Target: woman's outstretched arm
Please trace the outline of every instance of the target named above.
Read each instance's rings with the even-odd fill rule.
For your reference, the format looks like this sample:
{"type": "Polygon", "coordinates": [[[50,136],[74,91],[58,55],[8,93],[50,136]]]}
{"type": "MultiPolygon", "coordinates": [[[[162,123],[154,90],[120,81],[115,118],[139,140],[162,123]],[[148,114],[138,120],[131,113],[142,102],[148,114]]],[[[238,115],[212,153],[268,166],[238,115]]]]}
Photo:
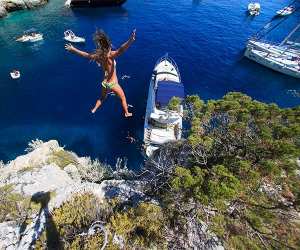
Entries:
{"type": "Polygon", "coordinates": [[[124,53],[131,45],[135,40],[136,38],[136,29],[134,29],[131,34],[130,38],[125,43],[121,45],[122,46],[115,51],[112,51],[111,54],[113,57],[117,57],[124,53]]]}
{"type": "Polygon", "coordinates": [[[72,45],[70,44],[66,44],[65,47],[66,50],[70,52],[85,58],[92,59],[93,55],[87,52],[83,51],[80,50],[76,48],[72,45]]]}

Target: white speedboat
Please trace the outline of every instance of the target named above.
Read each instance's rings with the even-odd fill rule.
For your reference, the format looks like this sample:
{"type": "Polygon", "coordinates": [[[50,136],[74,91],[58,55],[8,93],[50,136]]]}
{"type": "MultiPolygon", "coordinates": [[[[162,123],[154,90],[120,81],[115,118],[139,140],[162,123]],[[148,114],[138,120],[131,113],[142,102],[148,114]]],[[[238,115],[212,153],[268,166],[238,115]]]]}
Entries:
{"type": "Polygon", "coordinates": [[[169,110],[168,105],[172,97],[184,98],[184,87],[181,81],[180,74],[176,63],[167,55],[158,60],[155,66],[150,82],[148,96],[144,127],[144,140],[146,155],[149,157],[164,143],[172,141],[180,140],[182,135],[182,124],[183,108],[182,104],[179,105],[178,110],[169,110]]]}
{"type": "Polygon", "coordinates": [[[35,42],[43,40],[43,34],[35,32],[36,31],[30,30],[29,31],[25,31],[23,35],[16,39],[16,41],[21,42],[35,42]]]}
{"type": "Polygon", "coordinates": [[[21,71],[16,70],[12,70],[14,71],[10,72],[10,75],[12,79],[19,79],[21,75],[20,72],[21,71]]]}
{"type": "Polygon", "coordinates": [[[300,78],[300,57],[283,54],[280,55],[276,53],[273,53],[255,49],[251,48],[247,48],[245,54],[246,57],[258,63],[275,71],[291,76],[296,78],[300,78]]]}
{"type": "Polygon", "coordinates": [[[85,38],[81,37],[75,35],[72,30],[68,30],[64,32],[64,39],[67,41],[74,43],[83,43],[85,42],[85,38]]]}
{"type": "Polygon", "coordinates": [[[257,3],[250,3],[248,6],[248,11],[251,16],[256,16],[260,14],[261,7],[259,3],[255,2],[257,3]]]}
{"type": "Polygon", "coordinates": [[[295,10],[296,9],[292,6],[286,6],[288,7],[284,7],[283,9],[277,11],[276,14],[279,16],[287,16],[292,14],[295,10]]]}

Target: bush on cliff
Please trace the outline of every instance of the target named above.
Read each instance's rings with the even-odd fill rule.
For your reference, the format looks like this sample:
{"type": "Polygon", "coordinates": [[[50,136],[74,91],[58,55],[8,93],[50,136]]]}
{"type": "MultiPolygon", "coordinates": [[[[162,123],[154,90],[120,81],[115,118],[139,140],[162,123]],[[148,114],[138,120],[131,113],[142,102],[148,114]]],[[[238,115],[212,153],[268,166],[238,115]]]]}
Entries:
{"type": "Polygon", "coordinates": [[[299,208],[300,191],[299,187],[300,179],[296,173],[297,165],[296,160],[300,155],[300,107],[283,109],[274,104],[266,104],[253,100],[248,96],[238,93],[229,93],[219,100],[211,100],[205,103],[197,96],[189,96],[186,100],[187,108],[186,115],[191,124],[187,140],[174,144],[166,144],[145,166],[148,179],[152,181],[149,186],[151,191],[160,196],[163,203],[172,210],[170,214],[180,215],[183,208],[191,204],[195,204],[197,217],[208,224],[211,230],[216,233],[228,249],[243,249],[256,248],[277,249],[300,248],[299,238],[300,232],[299,217],[296,212],[299,208]]]}

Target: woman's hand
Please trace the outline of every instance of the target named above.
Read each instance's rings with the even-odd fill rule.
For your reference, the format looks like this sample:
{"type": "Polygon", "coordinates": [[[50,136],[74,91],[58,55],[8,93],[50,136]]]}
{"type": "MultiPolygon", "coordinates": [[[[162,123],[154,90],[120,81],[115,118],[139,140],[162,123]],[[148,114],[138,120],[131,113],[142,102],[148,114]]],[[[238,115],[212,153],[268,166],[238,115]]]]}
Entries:
{"type": "Polygon", "coordinates": [[[70,43],[65,45],[65,49],[70,52],[72,52],[76,49],[72,46],[74,45],[71,45],[70,43]]]}
{"type": "Polygon", "coordinates": [[[131,34],[130,39],[131,41],[135,41],[136,39],[136,29],[134,29],[131,34]]]}

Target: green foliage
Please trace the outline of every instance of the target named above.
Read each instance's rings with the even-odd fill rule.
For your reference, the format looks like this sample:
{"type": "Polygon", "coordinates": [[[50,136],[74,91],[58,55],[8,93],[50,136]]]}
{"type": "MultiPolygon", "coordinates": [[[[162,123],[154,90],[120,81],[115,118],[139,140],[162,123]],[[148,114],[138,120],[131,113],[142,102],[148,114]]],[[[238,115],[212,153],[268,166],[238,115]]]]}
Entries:
{"type": "Polygon", "coordinates": [[[221,199],[224,200],[232,198],[238,193],[240,187],[240,183],[237,177],[236,177],[231,173],[229,171],[225,166],[221,165],[216,165],[218,166],[213,166],[211,173],[213,175],[209,178],[208,185],[208,194],[211,200],[217,200],[221,199]]]}
{"type": "Polygon", "coordinates": [[[27,213],[31,213],[33,208],[30,207],[30,199],[19,194],[14,192],[14,188],[13,185],[7,185],[0,187],[0,223],[6,221],[17,221],[17,223],[21,223],[24,218],[25,218],[27,213]]]}
{"type": "Polygon", "coordinates": [[[234,236],[230,237],[229,242],[228,248],[234,250],[247,250],[251,249],[252,250],[260,250],[262,249],[261,244],[260,242],[254,241],[248,237],[247,236],[237,235],[239,236],[234,236]]]}
{"type": "Polygon", "coordinates": [[[102,246],[104,242],[103,240],[103,236],[97,233],[97,234],[91,236],[85,237],[81,237],[77,235],[68,248],[68,249],[73,250],[79,250],[77,249],[86,250],[93,250],[100,249],[100,246],[102,246]]]}
{"type": "MultiPolygon", "coordinates": [[[[186,99],[191,127],[186,145],[185,159],[174,159],[173,162],[181,162],[180,167],[176,167],[169,182],[173,198],[168,198],[168,203],[184,203],[193,200],[202,204],[215,208],[216,213],[210,220],[211,229],[222,239],[227,247],[231,249],[260,249],[263,241],[267,248],[276,246],[278,248],[300,248],[300,242],[296,240],[293,234],[288,234],[289,230],[299,232],[300,226],[291,219],[288,206],[282,204],[282,199],[287,199],[294,207],[299,209],[299,201],[300,193],[299,188],[300,178],[294,174],[297,168],[296,161],[300,154],[300,107],[281,109],[275,104],[267,104],[254,100],[241,93],[230,92],[219,100],[211,100],[205,103],[197,96],[188,96],[186,99]],[[278,190],[278,194],[268,195],[260,189],[263,182],[278,190]],[[204,160],[199,162],[199,157],[204,160]],[[249,240],[246,235],[251,235],[249,240]]],[[[165,189],[161,197],[166,201],[165,189]]],[[[204,213],[201,217],[206,218],[204,213]]]]}
{"type": "Polygon", "coordinates": [[[202,109],[204,105],[204,102],[198,97],[200,96],[194,95],[189,95],[191,96],[187,96],[186,99],[187,104],[191,105],[194,110],[199,113],[202,109]]]}
{"type": "Polygon", "coordinates": [[[181,103],[181,99],[177,97],[172,97],[168,104],[167,108],[170,110],[175,111],[179,111],[179,108],[181,103]]]}
{"type": "Polygon", "coordinates": [[[58,166],[63,169],[64,168],[70,164],[77,165],[78,165],[78,163],[76,157],[70,152],[66,151],[62,149],[63,150],[54,151],[51,156],[50,156],[48,161],[49,163],[53,163],[57,165],[58,166]]]}
{"type": "Polygon", "coordinates": [[[104,243],[104,236],[99,233],[89,236],[80,233],[87,232],[92,223],[95,221],[104,219],[107,222],[105,227],[108,233],[108,237],[109,241],[106,249],[115,250],[120,248],[113,242],[113,235],[116,234],[123,238],[127,249],[135,247],[139,249],[143,249],[154,246],[164,250],[164,216],[160,207],[151,203],[141,203],[136,207],[130,207],[125,211],[118,201],[114,199],[108,203],[102,202],[92,194],[86,193],[87,194],[76,195],[70,200],[52,212],[51,221],[48,217],[46,228],[36,243],[35,248],[40,249],[49,248],[50,245],[56,249],[80,249],[84,250],[91,249],[98,249],[104,243]]]}
{"type": "Polygon", "coordinates": [[[110,229],[116,233],[124,238],[126,243],[126,249],[131,249],[138,246],[138,249],[148,249],[152,247],[156,247],[158,249],[165,249],[165,241],[163,232],[164,224],[164,216],[160,207],[157,205],[150,203],[143,202],[139,204],[136,208],[131,208],[125,212],[118,212],[113,215],[110,220],[110,229]]]}
{"type": "Polygon", "coordinates": [[[97,242],[103,242],[103,236],[88,237],[90,238],[82,237],[78,236],[79,233],[87,231],[93,222],[97,219],[100,212],[100,202],[97,197],[89,193],[85,193],[87,194],[82,194],[73,196],[69,201],[65,203],[60,207],[54,210],[54,211],[47,221],[47,225],[45,230],[36,244],[36,248],[40,249],[49,244],[55,244],[56,248],[62,247],[60,248],[79,249],[89,249],[89,246],[93,245],[97,242]],[[61,242],[52,242],[59,238],[61,242]]]}

